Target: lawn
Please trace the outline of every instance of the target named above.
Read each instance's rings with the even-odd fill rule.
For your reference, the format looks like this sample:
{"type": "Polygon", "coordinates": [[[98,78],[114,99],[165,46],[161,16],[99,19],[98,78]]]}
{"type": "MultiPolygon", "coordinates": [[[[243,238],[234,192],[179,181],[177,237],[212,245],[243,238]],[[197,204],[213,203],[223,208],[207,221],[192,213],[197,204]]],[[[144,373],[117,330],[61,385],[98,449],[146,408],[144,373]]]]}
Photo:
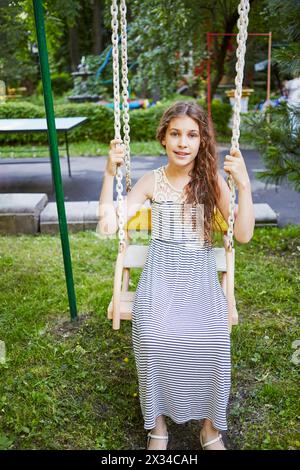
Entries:
{"type": "MultiPolygon", "coordinates": [[[[0,159],[11,158],[27,158],[31,157],[33,158],[48,157],[49,153],[46,146],[41,146],[35,145],[36,146],[27,145],[7,146],[2,145],[0,151],[0,159]]],[[[109,145],[107,144],[95,141],[84,141],[80,142],[71,142],[69,148],[70,157],[81,156],[107,156],[109,151],[109,145]]],[[[131,150],[131,155],[159,155],[163,154],[163,149],[158,141],[150,141],[148,142],[133,142],[130,144],[131,150]]],[[[66,152],[63,147],[59,152],[60,156],[66,156],[66,152]]],[[[60,145],[64,146],[63,141],[60,145]]]]}
{"type": "MultiPolygon", "coordinates": [[[[100,240],[92,231],[69,235],[79,316],[79,323],[71,323],[69,317],[60,241],[59,236],[4,236],[0,238],[0,339],[6,342],[7,362],[0,366],[0,449],[145,449],[146,435],[140,410],[137,379],[131,341],[131,322],[122,322],[120,331],[113,331],[105,313],[112,293],[114,265],[117,253],[117,240],[100,240]]],[[[232,332],[232,386],[228,414],[227,446],[231,449],[300,449],[299,356],[295,341],[299,339],[300,227],[291,225],[284,228],[258,228],[248,245],[236,244],[236,297],[240,320],[232,332]]],[[[194,421],[179,425],[167,418],[171,437],[170,447],[176,449],[199,449],[199,423],[194,421]]],[[[132,287],[136,286],[140,270],[133,276],[132,287]]]]}
{"type": "MultiPolygon", "coordinates": [[[[0,151],[0,159],[13,158],[38,158],[43,157],[48,158],[49,153],[46,146],[19,145],[13,146],[2,145],[0,151]]],[[[90,140],[91,141],[71,142],[69,148],[70,157],[76,157],[103,156],[107,156],[109,151],[109,145],[104,143],[90,140]]],[[[154,156],[165,155],[164,150],[158,141],[152,140],[154,141],[131,142],[130,147],[131,155],[134,156],[138,155],[139,156],[147,155],[154,156]]],[[[226,146],[230,150],[230,144],[229,139],[224,137],[217,142],[221,146],[226,146]]],[[[242,143],[242,149],[254,148],[246,141],[242,143]]],[[[64,148],[59,149],[59,156],[66,156],[66,152],[64,148]]],[[[64,146],[63,141],[60,145],[64,146]]]]}

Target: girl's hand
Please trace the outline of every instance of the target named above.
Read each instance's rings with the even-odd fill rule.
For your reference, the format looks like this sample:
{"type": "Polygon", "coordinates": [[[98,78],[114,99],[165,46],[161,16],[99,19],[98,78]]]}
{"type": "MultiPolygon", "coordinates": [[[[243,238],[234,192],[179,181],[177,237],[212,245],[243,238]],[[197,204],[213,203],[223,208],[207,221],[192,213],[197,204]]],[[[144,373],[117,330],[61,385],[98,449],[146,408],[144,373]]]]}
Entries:
{"type": "Polygon", "coordinates": [[[115,139],[110,141],[110,149],[106,165],[106,172],[112,176],[116,176],[117,168],[117,166],[125,164],[124,163],[125,154],[124,145],[120,139],[115,139]],[[116,144],[121,144],[121,146],[119,145],[116,144]]]}
{"type": "Polygon", "coordinates": [[[243,156],[239,150],[230,151],[230,155],[225,155],[224,170],[232,176],[238,188],[241,188],[250,183],[250,181],[246,166],[244,160],[243,156]]]}

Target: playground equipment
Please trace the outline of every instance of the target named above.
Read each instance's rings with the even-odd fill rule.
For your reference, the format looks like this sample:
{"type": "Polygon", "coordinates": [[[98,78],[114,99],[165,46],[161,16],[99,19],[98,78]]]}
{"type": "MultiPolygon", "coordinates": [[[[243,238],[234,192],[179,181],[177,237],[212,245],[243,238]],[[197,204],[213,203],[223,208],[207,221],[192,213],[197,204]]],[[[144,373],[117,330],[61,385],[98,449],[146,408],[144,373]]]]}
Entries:
{"type": "MultiPolygon", "coordinates": [[[[129,109],[138,109],[142,108],[145,109],[151,106],[151,105],[148,99],[140,99],[136,100],[133,100],[129,101],[128,99],[128,103],[129,109]]],[[[114,103],[104,102],[106,101],[100,101],[99,104],[101,104],[105,106],[110,108],[114,108],[114,103]]],[[[120,103],[120,107],[121,109],[121,105],[120,103]]]]}
{"type": "MultiPolygon", "coordinates": [[[[132,319],[132,306],[135,293],[128,291],[130,269],[134,267],[143,267],[146,258],[147,248],[143,245],[136,245],[130,244],[129,230],[136,224],[140,227],[144,226],[149,230],[151,215],[150,209],[142,210],[124,226],[124,206],[122,178],[122,168],[118,166],[116,175],[117,187],[117,207],[119,246],[119,251],[116,263],[113,295],[108,310],[108,318],[112,319],[112,329],[120,329],[120,319],[132,319]]],[[[227,233],[224,237],[224,248],[216,249],[221,251],[215,251],[218,270],[222,272],[222,287],[226,294],[228,305],[228,322],[230,331],[233,324],[237,324],[237,312],[235,307],[234,288],[234,260],[233,233],[235,198],[235,183],[230,174],[227,180],[230,190],[230,215],[226,227],[227,233]]],[[[240,120],[242,87],[247,36],[248,16],[250,5],[248,0],[241,0],[238,9],[239,13],[238,26],[239,32],[237,36],[237,52],[235,101],[233,112],[233,121],[231,145],[231,150],[239,150],[240,120]]],[[[123,109],[124,137],[126,180],[126,192],[131,191],[130,162],[130,151],[128,91],[127,44],[126,4],[125,0],[120,0],[120,14],[122,65],[122,87],[123,109]]],[[[118,43],[118,0],[113,0],[111,8],[112,20],[113,66],[114,101],[114,120],[115,139],[121,139],[119,66],[118,43]]],[[[215,211],[215,217],[219,216],[218,211],[215,211]]]]}

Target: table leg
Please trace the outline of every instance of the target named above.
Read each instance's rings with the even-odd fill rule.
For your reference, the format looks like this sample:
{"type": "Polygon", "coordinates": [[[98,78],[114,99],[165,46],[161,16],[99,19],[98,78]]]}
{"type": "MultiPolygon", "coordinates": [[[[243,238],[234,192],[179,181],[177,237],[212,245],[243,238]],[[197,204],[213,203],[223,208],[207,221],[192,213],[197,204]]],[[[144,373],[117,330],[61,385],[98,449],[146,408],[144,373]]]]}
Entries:
{"type": "Polygon", "coordinates": [[[68,169],[69,177],[73,176],[71,174],[70,160],[69,149],[68,141],[67,132],[65,132],[65,138],[66,148],[68,164],[68,169]]]}

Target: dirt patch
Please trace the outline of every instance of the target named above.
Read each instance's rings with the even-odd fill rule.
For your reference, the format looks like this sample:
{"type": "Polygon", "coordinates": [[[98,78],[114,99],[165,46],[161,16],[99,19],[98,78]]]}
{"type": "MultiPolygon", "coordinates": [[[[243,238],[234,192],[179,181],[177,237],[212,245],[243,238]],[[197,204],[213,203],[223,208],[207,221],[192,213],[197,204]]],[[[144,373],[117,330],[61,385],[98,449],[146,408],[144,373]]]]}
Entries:
{"type": "Polygon", "coordinates": [[[61,338],[68,338],[74,334],[76,334],[83,324],[92,318],[93,314],[91,313],[86,313],[84,314],[80,314],[77,319],[73,321],[60,319],[55,321],[55,325],[48,329],[47,328],[47,332],[54,336],[61,338]]]}

